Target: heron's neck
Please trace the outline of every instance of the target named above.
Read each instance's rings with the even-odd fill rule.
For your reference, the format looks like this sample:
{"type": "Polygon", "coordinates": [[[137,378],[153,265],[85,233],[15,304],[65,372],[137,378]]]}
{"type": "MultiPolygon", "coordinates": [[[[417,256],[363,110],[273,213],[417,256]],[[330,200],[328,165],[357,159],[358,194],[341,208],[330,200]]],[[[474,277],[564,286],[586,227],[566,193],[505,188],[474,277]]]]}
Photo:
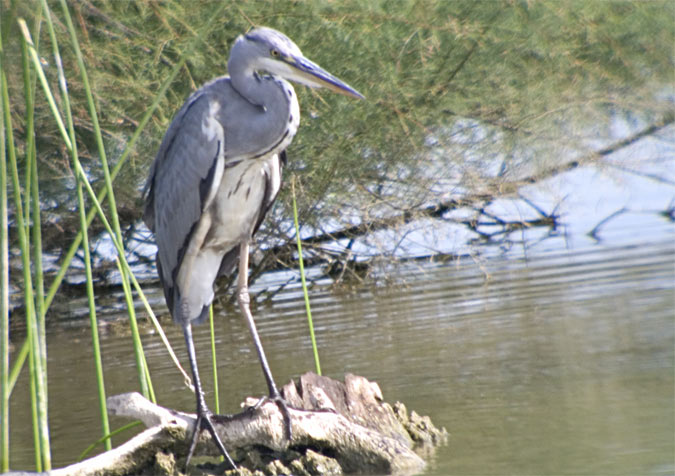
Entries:
{"type": "Polygon", "coordinates": [[[232,55],[228,63],[228,70],[234,89],[243,97],[252,104],[267,110],[275,106],[284,106],[287,101],[280,101],[283,97],[283,91],[279,91],[278,86],[273,82],[263,79],[255,70],[252,64],[240,55],[232,55]]]}
{"type": "Polygon", "coordinates": [[[291,85],[279,77],[261,77],[245,62],[238,63],[231,58],[228,67],[232,87],[257,110],[257,114],[248,114],[247,119],[247,127],[249,136],[256,136],[251,140],[263,149],[270,148],[275,151],[282,150],[289,145],[298,127],[300,114],[297,98],[291,85]]]}

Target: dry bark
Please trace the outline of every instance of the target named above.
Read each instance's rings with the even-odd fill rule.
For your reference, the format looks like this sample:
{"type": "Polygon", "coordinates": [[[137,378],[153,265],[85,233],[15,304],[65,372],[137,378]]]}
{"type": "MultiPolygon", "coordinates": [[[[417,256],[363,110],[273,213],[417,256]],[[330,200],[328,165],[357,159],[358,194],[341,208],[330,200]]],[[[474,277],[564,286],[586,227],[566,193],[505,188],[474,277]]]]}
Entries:
{"type": "MultiPolygon", "coordinates": [[[[246,402],[248,409],[234,416],[215,416],[214,423],[223,443],[240,467],[240,474],[286,474],[309,475],[317,474],[370,473],[385,474],[418,472],[426,465],[415,450],[422,446],[427,449],[445,441],[448,432],[436,429],[427,417],[419,417],[414,411],[409,414],[401,403],[390,405],[384,401],[378,385],[358,376],[346,375],[344,383],[308,373],[283,387],[282,394],[289,404],[293,436],[290,442],[285,436],[282,414],[275,403],[267,402],[254,411],[250,407],[258,401],[250,397],[246,402]]],[[[194,414],[180,412],[155,405],[136,392],[109,397],[108,408],[112,414],[141,420],[149,428],[117,448],[83,462],[51,472],[55,476],[123,475],[134,474],[177,474],[182,468],[187,450],[187,435],[191,433],[196,420],[194,414]]],[[[219,456],[208,432],[202,432],[194,454],[219,456]]],[[[209,469],[190,468],[190,472],[222,472],[224,468],[211,465],[209,469]]]]}

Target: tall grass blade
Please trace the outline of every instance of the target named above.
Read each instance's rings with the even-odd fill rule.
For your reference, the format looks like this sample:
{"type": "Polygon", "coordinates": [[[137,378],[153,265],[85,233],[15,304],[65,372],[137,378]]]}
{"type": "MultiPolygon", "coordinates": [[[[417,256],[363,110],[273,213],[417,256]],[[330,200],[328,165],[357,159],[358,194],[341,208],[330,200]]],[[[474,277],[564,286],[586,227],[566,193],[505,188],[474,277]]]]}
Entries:
{"type": "Polygon", "coordinates": [[[34,457],[36,471],[42,472],[43,468],[43,460],[41,450],[40,417],[38,407],[38,393],[36,379],[35,346],[36,348],[34,333],[29,330],[27,337],[29,344],[29,383],[31,402],[31,418],[33,435],[34,457]]]}
{"type": "MultiPolygon", "coordinates": [[[[133,315],[129,320],[131,328],[138,373],[143,394],[147,398],[153,402],[156,402],[154,391],[151,380],[147,363],[140,338],[140,334],[134,310],[133,315]]],[[[122,242],[114,235],[109,223],[106,220],[106,227],[111,239],[113,239],[118,252],[116,259],[116,263],[121,276],[133,276],[126,259],[122,242]]],[[[134,308],[134,304],[128,279],[122,279],[121,282],[123,289],[127,308],[134,308]]],[[[79,166],[77,171],[84,177],[84,170],[79,166]]],[[[100,215],[101,220],[106,219],[101,208],[100,215]]],[[[93,191],[88,184],[87,189],[93,191]]],[[[101,207],[100,203],[95,206],[101,207]]]]}
{"type": "MultiPolygon", "coordinates": [[[[220,414],[218,376],[217,358],[215,341],[214,318],[213,304],[211,304],[209,310],[209,317],[212,360],[213,378],[214,400],[214,410],[216,414],[220,414]]],[[[220,455],[219,460],[224,462],[224,456],[220,455]]]]}
{"type": "MultiPolygon", "coordinates": [[[[110,214],[115,235],[120,243],[124,243],[118,217],[112,181],[95,104],[84,62],[74,26],[65,0],[60,0],[63,16],[71,38],[71,43],[74,50],[83,85],[86,95],[88,108],[94,131],[94,135],[104,177],[110,214]]],[[[131,325],[139,382],[142,393],[146,398],[150,398],[148,377],[149,373],[145,365],[144,353],[136,320],[135,308],[133,304],[133,298],[129,293],[131,288],[124,286],[127,305],[127,311],[131,325]]],[[[122,268],[121,280],[128,282],[129,278],[128,273],[122,268]]],[[[42,4],[46,9],[46,0],[42,0],[42,4]]]]}
{"type": "Polygon", "coordinates": [[[9,375],[8,388],[8,398],[11,397],[14,387],[17,381],[24,364],[30,352],[30,343],[28,338],[26,338],[20,348],[18,352],[15,353],[14,357],[14,361],[11,367],[9,375]]]}
{"type": "Polygon", "coordinates": [[[134,421],[123,426],[119,428],[104,436],[95,442],[89,445],[78,457],[78,461],[82,461],[99,445],[108,441],[113,437],[127,430],[144,424],[140,421],[134,421]]]}
{"type": "MultiPolygon", "coordinates": [[[[158,91],[151,105],[149,106],[111,172],[111,180],[114,181],[122,167],[125,165],[130,153],[133,149],[142,132],[164,97],[169,87],[173,82],[178,73],[185,63],[185,58],[182,58],[174,67],[158,91]]],[[[82,236],[79,232],[73,241],[67,253],[65,253],[61,266],[50,286],[45,301],[46,307],[49,307],[61,284],[68,268],[81,242],[82,236]]],[[[108,190],[104,185],[96,196],[98,201],[101,202],[107,197],[108,190]]],[[[90,225],[97,211],[91,209],[87,216],[87,223],[90,225]]]]}
{"type": "MultiPolygon", "coordinates": [[[[4,95],[0,95],[0,289],[0,421],[0,472],[7,472],[9,468],[9,398],[11,392],[9,386],[9,282],[8,229],[7,185],[6,149],[5,124],[4,125],[5,109],[9,109],[9,105],[5,103],[4,95]]],[[[0,90],[4,90],[5,76],[3,67],[4,53],[2,45],[2,31],[0,27],[0,90]]]]}
{"type": "MultiPolygon", "coordinates": [[[[39,186],[34,127],[34,101],[37,76],[31,74],[28,49],[25,41],[21,41],[22,59],[26,113],[26,145],[25,149],[26,163],[26,182],[25,193],[26,225],[31,227],[32,245],[33,251],[35,318],[37,322],[37,332],[36,336],[39,353],[34,357],[39,360],[42,371],[36,376],[42,380],[41,385],[46,391],[41,402],[40,412],[44,419],[48,419],[48,382],[47,343],[44,300],[44,283],[42,247],[42,237],[39,194],[39,186]]],[[[35,15],[35,28],[38,33],[42,20],[40,7],[35,15]]],[[[51,465],[48,461],[42,461],[47,468],[51,465]]],[[[48,438],[45,444],[49,444],[48,438]]]]}
{"type": "Polygon", "coordinates": [[[291,182],[292,200],[294,224],[295,228],[298,253],[298,260],[302,286],[311,341],[317,374],[322,376],[317,345],[315,337],[310,305],[303,264],[302,249],[299,225],[295,191],[295,178],[294,176],[291,182]]]}
{"type": "Polygon", "coordinates": [[[10,169],[16,213],[17,229],[23,269],[24,297],[27,331],[30,340],[31,348],[30,362],[31,366],[31,385],[34,391],[31,396],[31,400],[34,407],[33,414],[37,419],[35,422],[37,435],[36,460],[36,466],[39,471],[51,469],[51,455],[49,439],[49,430],[47,414],[47,390],[43,374],[44,370],[40,356],[39,331],[35,314],[32,278],[30,272],[30,245],[25,223],[21,195],[21,188],[19,180],[16,153],[14,145],[12,122],[10,113],[8,89],[4,70],[2,70],[1,88],[7,152],[10,169]]]}
{"type": "Polygon", "coordinates": [[[214,397],[215,401],[214,410],[216,414],[220,414],[219,407],[219,391],[218,382],[217,361],[216,346],[215,341],[214,318],[213,304],[210,305],[209,312],[209,321],[210,327],[211,347],[212,361],[213,375],[214,397]]]}
{"type": "MultiPolygon", "coordinates": [[[[82,178],[76,173],[76,192],[78,203],[78,212],[80,223],[80,229],[83,234],[82,247],[84,258],[86,282],[86,290],[88,301],[88,309],[92,338],[92,344],[97,385],[102,432],[103,436],[109,433],[109,426],[106,402],[105,387],[98,331],[98,325],[96,313],[96,304],[93,285],[93,276],[89,243],[87,230],[86,213],[82,183],[82,178]]],[[[63,68],[57,41],[51,18],[51,13],[44,1],[42,5],[45,11],[47,23],[59,80],[59,84],[72,149],[70,151],[73,168],[77,168],[79,164],[78,152],[67,81],[63,68]]],[[[109,440],[107,440],[107,449],[111,449],[109,440]]]]}
{"type": "MultiPolygon", "coordinates": [[[[139,296],[149,316],[156,328],[175,365],[183,375],[186,382],[186,386],[190,387],[190,377],[180,364],[168,341],[164,332],[149,304],[137,280],[133,274],[124,254],[122,245],[115,236],[102,208],[102,207],[88,181],[83,180],[83,184],[86,189],[99,217],[103,224],[118,253],[118,258],[129,274],[131,282],[139,296]]],[[[87,176],[79,163],[76,172],[84,177],[87,176]]],[[[151,382],[149,382],[150,400],[155,402],[151,382]]],[[[146,370],[148,365],[145,365],[146,370]]]]}
{"type": "MultiPolygon", "coordinates": [[[[116,164],[110,174],[111,180],[115,179],[126,162],[130,153],[145,127],[151,118],[178,73],[185,63],[184,56],[174,66],[172,70],[158,90],[152,103],[148,108],[116,164]]],[[[66,147],[70,150],[71,146],[71,141],[65,130],[60,113],[57,109],[38,56],[33,46],[29,43],[29,52],[36,71],[51,110],[57,123],[66,147]]],[[[183,374],[187,386],[190,386],[190,377],[180,364],[167,338],[155,316],[139,284],[131,272],[127,263],[123,259],[123,263],[129,274],[133,285],[146,310],[178,370],[183,374]]],[[[60,267],[50,286],[45,299],[45,312],[48,310],[65,276],[66,272],[78,250],[82,242],[82,231],[80,230],[65,254],[60,267]]],[[[107,197],[108,189],[104,186],[97,195],[88,187],[91,198],[98,207],[90,210],[87,215],[87,224],[89,226],[98,212],[100,217],[105,217],[99,203],[107,197]]],[[[24,36],[29,36],[27,29],[23,24],[24,36]]],[[[111,227],[108,231],[113,239],[114,235],[111,227]]],[[[121,249],[116,245],[119,254],[121,249]]],[[[85,181],[85,186],[89,185],[85,181]]]]}

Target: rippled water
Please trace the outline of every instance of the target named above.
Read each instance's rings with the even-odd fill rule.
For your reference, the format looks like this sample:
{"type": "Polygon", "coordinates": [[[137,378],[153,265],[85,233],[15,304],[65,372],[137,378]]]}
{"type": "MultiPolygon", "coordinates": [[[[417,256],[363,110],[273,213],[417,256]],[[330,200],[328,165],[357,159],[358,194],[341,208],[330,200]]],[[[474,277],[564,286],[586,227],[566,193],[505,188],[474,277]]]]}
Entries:
{"type": "MultiPolygon", "coordinates": [[[[425,474],[674,474],[675,248],[672,231],[658,242],[620,247],[594,246],[578,251],[541,252],[527,259],[501,256],[475,261],[469,259],[446,265],[422,264],[398,269],[397,285],[356,287],[347,293],[317,286],[310,294],[324,375],[340,378],[349,371],[379,382],[387,401],[399,400],[449,430],[449,444],[439,449],[425,474]]],[[[89,329],[81,325],[53,328],[49,334],[50,419],[55,467],[72,462],[99,434],[89,329]]],[[[284,291],[254,311],[272,369],[279,385],[314,367],[303,304],[297,287],[284,291]]],[[[243,396],[264,394],[265,386],[245,325],[235,311],[217,317],[221,411],[234,412],[243,396]]],[[[143,337],[158,399],[164,405],[191,411],[195,402],[153,331],[147,327],[143,337]]],[[[101,337],[108,395],[137,389],[133,356],[125,325],[104,327],[101,337]]],[[[12,468],[32,468],[32,443],[25,374],[13,395],[11,430],[12,468]]],[[[195,334],[202,374],[210,392],[208,326],[200,326],[195,334]]],[[[167,323],[166,329],[184,363],[184,347],[179,329],[167,323]]],[[[113,428],[127,421],[112,419],[113,428]]]]}

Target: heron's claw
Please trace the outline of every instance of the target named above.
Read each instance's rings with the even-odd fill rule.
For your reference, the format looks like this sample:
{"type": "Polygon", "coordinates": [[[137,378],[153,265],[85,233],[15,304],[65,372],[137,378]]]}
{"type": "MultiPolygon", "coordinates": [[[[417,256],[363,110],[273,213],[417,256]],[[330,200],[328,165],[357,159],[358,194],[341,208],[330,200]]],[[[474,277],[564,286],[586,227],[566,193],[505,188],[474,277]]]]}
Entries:
{"type": "Polygon", "coordinates": [[[187,473],[188,466],[195,449],[198,438],[202,430],[208,430],[214,442],[229,465],[233,469],[238,469],[225,448],[216,431],[212,421],[213,414],[208,409],[198,408],[197,415],[197,420],[190,441],[190,446],[185,465],[185,472],[187,473]]]}

